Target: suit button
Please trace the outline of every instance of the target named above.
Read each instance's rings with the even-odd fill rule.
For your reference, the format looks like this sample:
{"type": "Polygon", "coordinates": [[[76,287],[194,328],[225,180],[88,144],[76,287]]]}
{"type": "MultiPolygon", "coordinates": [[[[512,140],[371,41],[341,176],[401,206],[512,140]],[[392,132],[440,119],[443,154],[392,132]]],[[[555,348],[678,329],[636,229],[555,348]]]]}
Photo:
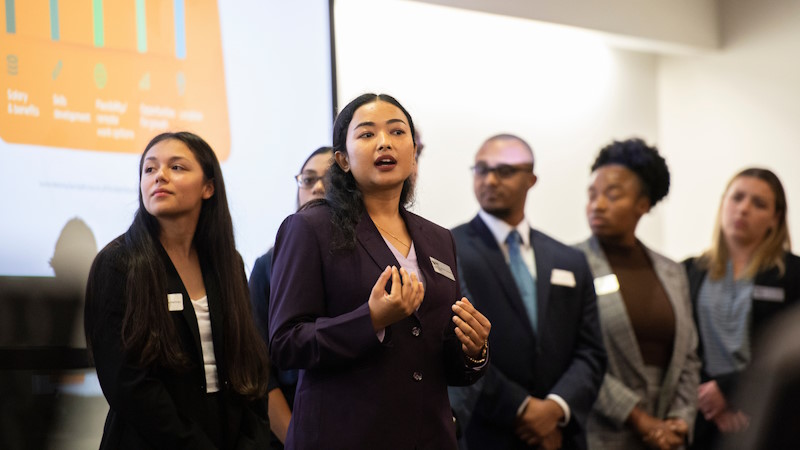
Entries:
{"type": "Polygon", "coordinates": [[[413,379],[416,381],[422,381],[423,377],[421,372],[414,372],[413,375],[413,379]]]}
{"type": "Polygon", "coordinates": [[[417,337],[420,335],[421,331],[420,327],[416,326],[414,326],[411,331],[412,335],[416,337],[417,337]]]}

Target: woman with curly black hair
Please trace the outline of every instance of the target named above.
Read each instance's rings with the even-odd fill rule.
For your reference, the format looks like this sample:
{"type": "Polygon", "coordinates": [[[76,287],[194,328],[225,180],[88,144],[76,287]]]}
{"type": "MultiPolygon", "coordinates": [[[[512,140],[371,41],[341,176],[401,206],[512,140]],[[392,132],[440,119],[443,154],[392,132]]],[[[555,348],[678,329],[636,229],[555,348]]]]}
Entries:
{"type": "Polygon", "coordinates": [[[152,139],[141,155],[139,167],[139,208],[128,231],[111,242],[97,255],[91,269],[86,293],[85,324],[87,341],[93,355],[100,384],[110,407],[100,449],[242,449],[265,448],[270,440],[266,399],[268,367],[265,345],[259,337],[250,308],[245,271],[241,258],[235,248],[233,231],[220,164],[210,146],[200,137],[188,132],[163,133],[152,139]]]}
{"type": "Polygon", "coordinates": [[[624,141],[616,141],[602,149],[592,167],[586,212],[592,236],[578,246],[586,255],[593,273],[604,340],[608,356],[607,373],[588,423],[589,449],[676,449],[687,444],[695,417],[699,362],[696,352],[697,336],[693,320],[686,275],[680,265],[646,247],[635,235],[639,219],[669,193],[670,177],[666,163],[657,150],[640,139],[631,139],[624,141]]]}
{"type": "Polygon", "coordinates": [[[406,210],[412,196],[416,164],[413,119],[392,96],[365,94],[350,102],[336,118],[333,135],[334,163],[327,174],[326,199],[313,202],[290,217],[280,227],[275,244],[269,318],[270,347],[273,360],[282,369],[301,369],[285,448],[368,449],[456,449],[456,434],[446,386],[471,384],[482,375],[487,363],[488,321],[460,293],[454,241],[449,231],[406,210]]]}

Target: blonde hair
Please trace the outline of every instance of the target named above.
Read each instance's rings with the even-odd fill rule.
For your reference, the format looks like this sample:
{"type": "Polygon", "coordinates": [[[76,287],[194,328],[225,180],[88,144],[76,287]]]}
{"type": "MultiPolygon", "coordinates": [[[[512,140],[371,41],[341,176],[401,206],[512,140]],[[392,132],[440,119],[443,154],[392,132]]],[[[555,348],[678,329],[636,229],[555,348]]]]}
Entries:
{"type": "Polygon", "coordinates": [[[761,272],[777,267],[781,277],[785,272],[784,254],[791,249],[790,237],[786,218],[787,214],[787,206],[785,192],[779,179],[772,171],[760,168],[748,168],[736,174],[728,183],[723,193],[715,223],[711,247],[702,254],[698,262],[699,266],[708,270],[712,280],[720,280],[725,274],[729,253],[721,224],[724,198],[734,181],[742,177],[752,177],[766,182],[775,196],[775,213],[778,219],[776,229],[770,229],[758,247],[742,273],[743,277],[750,278],[761,272]]]}

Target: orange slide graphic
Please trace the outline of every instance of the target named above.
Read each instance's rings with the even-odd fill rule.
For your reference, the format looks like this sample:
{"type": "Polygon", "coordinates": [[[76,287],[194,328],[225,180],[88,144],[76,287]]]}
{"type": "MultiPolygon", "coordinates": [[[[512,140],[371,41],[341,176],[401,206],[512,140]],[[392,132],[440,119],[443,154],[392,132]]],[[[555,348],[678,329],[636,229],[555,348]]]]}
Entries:
{"type": "Polygon", "coordinates": [[[204,137],[212,146],[222,161],[230,154],[230,134],[225,87],[219,16],[217,0],[0,0],[0,76],[0,83],[6,102],[0,113],[0,138],[7,142],[77,149],[131,153],[140,153],[151,138],[162,131],[191,130],[204,137]]]}

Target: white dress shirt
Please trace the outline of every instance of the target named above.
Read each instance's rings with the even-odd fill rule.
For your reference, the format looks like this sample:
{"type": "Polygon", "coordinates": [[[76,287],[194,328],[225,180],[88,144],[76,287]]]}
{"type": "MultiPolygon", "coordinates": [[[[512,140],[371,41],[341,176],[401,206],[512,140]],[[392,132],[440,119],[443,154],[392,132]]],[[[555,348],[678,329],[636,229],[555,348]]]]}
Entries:
{"type": "MultiPolygon", "coordinates": [[[[534,250],[530,241],[531,228],[526,218],[524,218],[515,227],[481,209],[478,214],[481,219],[488,228],[497,242],[505,258],[507,265],[510,261],[508,246],[506,242],[508,235],[512,230],[516,230],[520,234],[522,241],[520,248],[522,258],[530,273],[534,280],[537,280],[537,273],[535,261],[534,250]]],[[[569,406],[563,398],[556,394],[547,394],[546,399],[551,399],[559,405],[564,413],[564,419],[558,424],[564,426],[570,421],[570,410],[569,406]]],[[[517,416],[522,415],[532,396],[527,396],[517,410],[517,416]]]]}

